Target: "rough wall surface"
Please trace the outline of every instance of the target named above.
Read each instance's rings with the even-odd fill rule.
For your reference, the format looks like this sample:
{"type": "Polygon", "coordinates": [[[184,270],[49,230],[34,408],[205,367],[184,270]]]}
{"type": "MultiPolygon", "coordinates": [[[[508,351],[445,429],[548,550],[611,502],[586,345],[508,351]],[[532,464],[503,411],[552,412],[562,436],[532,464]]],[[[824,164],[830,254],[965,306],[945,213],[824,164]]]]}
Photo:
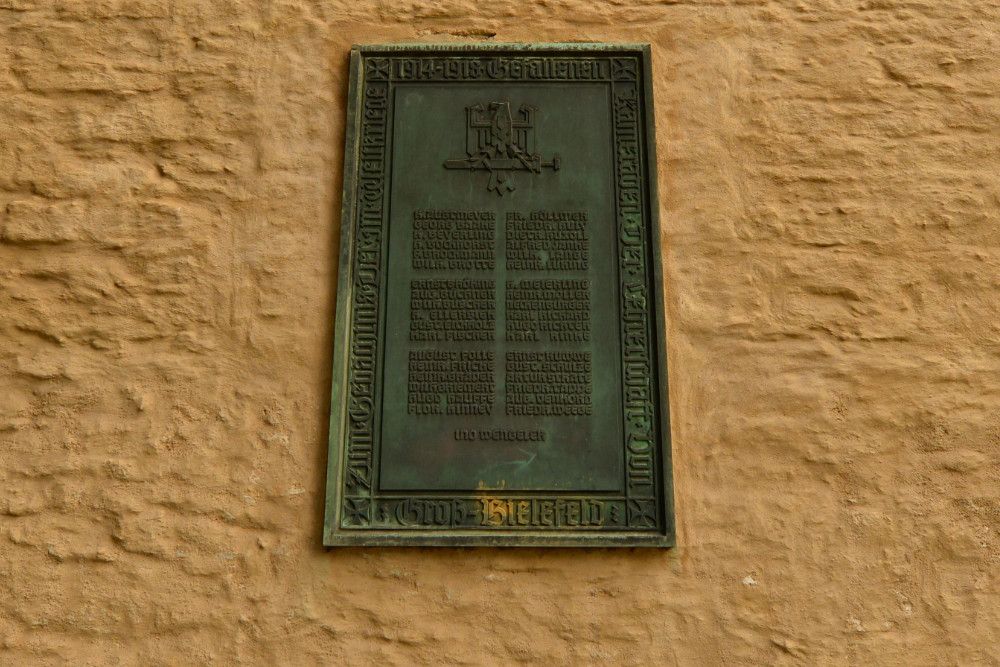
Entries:
{"type": "Polygon", "coordinates": [[[993,0],[691,1],[475,0],[0,0],[0,664],[273,664],[1000,665],[1000,6],[993,0]],[[652,42],[662,203],[679,548],[667,551],[322,549],[321,534],[348,50],[351,42],[464,41],[615,41],[652,42]]]}

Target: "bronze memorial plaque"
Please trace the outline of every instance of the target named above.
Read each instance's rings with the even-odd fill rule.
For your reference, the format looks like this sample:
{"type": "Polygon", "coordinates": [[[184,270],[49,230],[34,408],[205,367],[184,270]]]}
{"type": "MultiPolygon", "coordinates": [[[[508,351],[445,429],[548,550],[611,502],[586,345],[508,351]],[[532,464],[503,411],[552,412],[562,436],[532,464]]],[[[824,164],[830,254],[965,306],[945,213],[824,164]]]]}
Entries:
{"type": "Polygon", "coordinates": [[[674,527],[649,48],[644,45],[563,44],[559,45],[361,46],[352,50],[324,543],[328,545],[673,546],[674,527]]]}

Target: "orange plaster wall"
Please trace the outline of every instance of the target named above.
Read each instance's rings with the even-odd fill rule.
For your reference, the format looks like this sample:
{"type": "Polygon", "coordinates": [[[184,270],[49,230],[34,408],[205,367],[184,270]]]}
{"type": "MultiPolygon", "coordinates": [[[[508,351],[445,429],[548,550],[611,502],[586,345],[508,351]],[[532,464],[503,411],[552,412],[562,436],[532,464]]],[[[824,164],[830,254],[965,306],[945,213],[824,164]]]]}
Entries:
{"type": "Polygon", "coordinates": [[[252,1],[0,0],[0,663],[14,665],[341,665],[1000,665],[1000,126],[1000,10],[994,2],[913,0],[652,2],[409,0],[252,1]],[[348,53],[353,42],[615,41],[653,44],[679,547],[669,550],[322,549],[321,535],[348,53]]]}

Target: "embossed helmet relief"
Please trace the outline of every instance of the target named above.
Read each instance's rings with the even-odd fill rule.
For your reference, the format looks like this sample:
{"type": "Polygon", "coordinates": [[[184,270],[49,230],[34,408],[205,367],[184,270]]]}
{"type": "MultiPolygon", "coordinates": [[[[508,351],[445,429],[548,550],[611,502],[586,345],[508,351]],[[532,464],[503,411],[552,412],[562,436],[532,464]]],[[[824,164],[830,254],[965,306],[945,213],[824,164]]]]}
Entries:
{"type": "Polygon", "coordinates": [[[675,540],[648,46],[638,45],[362,46],[352,50],[324,543],[328,545],[672,546],[675,540]]]}

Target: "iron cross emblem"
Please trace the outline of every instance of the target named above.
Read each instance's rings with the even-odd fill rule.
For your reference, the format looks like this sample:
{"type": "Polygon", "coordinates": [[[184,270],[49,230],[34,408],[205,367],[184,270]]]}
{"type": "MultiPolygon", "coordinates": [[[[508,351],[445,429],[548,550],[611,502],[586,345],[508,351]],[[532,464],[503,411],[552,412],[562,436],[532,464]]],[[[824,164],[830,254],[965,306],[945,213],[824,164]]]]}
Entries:
{"type": "Polygon", "coordinates": [[[556,171],[561,167],[561,159],[555,155],[551,161],[542,161],[541,156],[535,152],[534,129],[535,106],[521,105],[515,118],[509,101],[497,102],[489,102],[488,109],[480,102],[467,107],[467,158],[445,160],[444,167],[451,169],[488,170],[491,174],[486,188],[501,196],[515,189],[512,172],[518,170],[524,170],[539,174],[546,166],[556,171]]]}

